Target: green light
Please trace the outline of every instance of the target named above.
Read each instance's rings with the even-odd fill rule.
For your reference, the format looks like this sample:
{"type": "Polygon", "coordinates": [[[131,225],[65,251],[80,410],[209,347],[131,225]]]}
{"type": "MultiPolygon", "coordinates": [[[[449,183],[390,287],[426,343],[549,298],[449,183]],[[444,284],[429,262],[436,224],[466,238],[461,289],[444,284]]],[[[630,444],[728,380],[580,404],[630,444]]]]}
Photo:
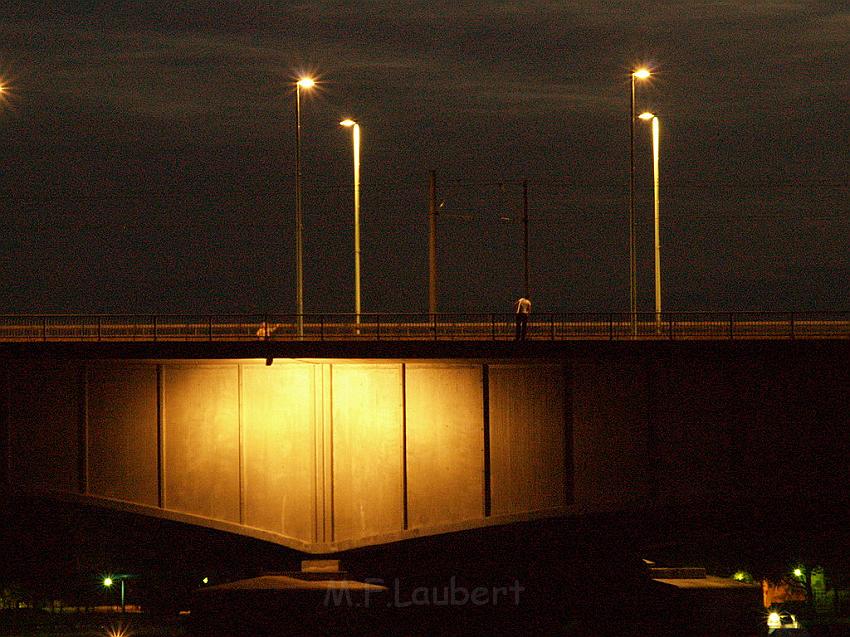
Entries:
{"type": "Polygon", "coordinates": [[[208,577],[204,577],[202,580],[202,583],[206,585],[207,584],[209,583],[209,579],[208,577]]]}
{"type": "Polygon", "coordinates": [[[796,577],[801,578],[803,575],[803,570],[799,567],[794,569],[793,574],[796,577]]]}
{"type": "Polygon", "coordinates": [[[111,577],[105,577],[103,580],[103,585],[106,587],[111,587],[113,583],[113,581],[111,577]]]}
{"type": "Polygon", "coordinates": [[[734,580],[743,582],[748,581],[751,579],[750,575],[746,571],[740,570],[735,572],[732,577],[734,580]]]}

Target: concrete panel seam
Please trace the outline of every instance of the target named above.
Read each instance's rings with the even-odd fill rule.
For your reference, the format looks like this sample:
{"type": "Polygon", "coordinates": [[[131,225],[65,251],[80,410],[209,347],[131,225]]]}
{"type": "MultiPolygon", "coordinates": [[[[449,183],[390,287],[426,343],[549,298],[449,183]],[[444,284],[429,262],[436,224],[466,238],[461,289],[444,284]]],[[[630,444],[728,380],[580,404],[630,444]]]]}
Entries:
{"type": "Polygon", "coordinates": [[[88,363],[83,363],[78,373],[79,383],[79,412],[78,435],[78,461],[79,481],[78,488],[80,492],[86,496],[89,492],[89,404],[88,400],[89,388],[89,367],[88,363]]]}
{"type": "Polygon", "coordinates": [[[408,480],[407,443],[407,386],[406,367],[405,363],[401,363],[401,389],[402,411],[402,492],[402,528],[406,531],[409,527],[409,507],[408,480]]]}
{"type": "Polygon", "coordinates": [[[2,375],[2,401],[0,419],[0,451],[0,483],[5,485],[11,488],[11,383],[9,370],[7,366],[3,366],[2,375]]]}
{"type": "Polygon", "coordinates": [[[239,483],[238,488],[239,508],[238,513],[240,524],[245,525],[245,477],[244,444],[243,407],[244,406],[243,393],[243,364],[237,364],[237,400],[238,454],[238,479],[239,483]]]}
{"type": "Polygon", "coordinates": [[[157,473],[158,505],[161,510],[166,508],[165,442],[165,409],[164,380],[165,370],[162,364],[156,364],[157,378],[157,473]]]}
{"type": "Polygon", "coordinates": [[[323,368],[323,401],[322,408],[323,446],[321,450],[323,462],[323,477],[324,483],[322,517],[325,531],[324,536],[326,541],[333,541],[336,532],[334,449],[333,386],[333,364],[325,364],[323,368]]]}
{"type": "Polygon", "coordinates": [[[492,501],[490,432],[490,413],[489,368],[489,364],[482,364],[482,398],[483,446],[483,502],[484,518],[490,517],[492,512],[492,501]]]}

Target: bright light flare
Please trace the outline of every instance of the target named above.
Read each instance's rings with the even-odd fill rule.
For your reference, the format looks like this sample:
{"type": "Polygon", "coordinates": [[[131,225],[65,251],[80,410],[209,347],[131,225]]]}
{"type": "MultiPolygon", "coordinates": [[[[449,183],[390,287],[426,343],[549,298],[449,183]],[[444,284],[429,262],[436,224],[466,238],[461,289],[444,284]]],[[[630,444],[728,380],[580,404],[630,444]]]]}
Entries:
{"type": "Polygon", "coordinates": [[[769,629],[797,629],[801,627],[794,614],[789,613],[780,609],[780,611],[772,611],[768,614],[766,622],[769,629]]]}
{"type": "Polygon", "coordinates": [[[633,77],[640,79],[648,79],[651,75],[651,71],[646,68],[641,68],[633,71],[633,77]]]}
{"type": "Polygon", "coordinates": [[[20,95],[19,90],[18,78],[11,68],[4,62],[0,61],[0,112],[9,110],[13,110],[20,95]]]}
{"type": "Polygon", "coordinates": [[[15,97],[15,94],[13,84],[7,79],[0,79],[0,106],[5,105],[11,105],[15,97]]]}
{"type": "Polygon", "coordinates": [[[119,625],[117,626],[112,626],[106,629],[106,637],[130,637],[131,633],[129,626],[119,625]]]}
{"type": "Polygon", "coordinates": [[[300,79],[295,83],[300,87],[305,89],[309,89],[314,87],[316,83],[314,79],[309,77],[305,77],[300,79]]]}
{"type": "Polygon", "coordinates": [[[778,612],[772,612],[768,614],[767,623],[767,627],[773,629],[777,629],[782,627],[782,624],[780,616],[778,612]]]}
{"type": "Polygon", "coordinates": [[[654,118],[655,116],[653,113],[649,112],[645,112],[638,115],[639,119],[644,120],[650,120],[654,118]]]}
{"type": "Polygon", "coordinates": [[[103,580],[103,585],[106,587],[111,587],[113,584],[113,579],[110,577],[105,577],[103,580]]]}
{"type": "Polygon", "coordinates": [[[803,571],[802,569],[798,567],[793,570],[793,575],[798,578],[801,578],[803,575],[803,571]]]}
{"type": "Polygon", "coordinates": [[[346,127],[352,127],[357,125],[355,121],[349,118],[342,121],[340,121],[340,125],[346,127]]]}

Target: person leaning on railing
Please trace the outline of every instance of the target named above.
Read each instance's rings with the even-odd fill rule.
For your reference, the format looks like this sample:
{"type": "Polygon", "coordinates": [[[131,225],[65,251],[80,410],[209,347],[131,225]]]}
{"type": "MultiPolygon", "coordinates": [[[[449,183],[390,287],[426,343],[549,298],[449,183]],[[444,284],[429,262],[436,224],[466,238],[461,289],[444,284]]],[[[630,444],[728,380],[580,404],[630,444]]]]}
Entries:
{"type": "Polygon", "coordinates": [[[521,297],[516,301],[514,306],[516,318],[516,327],[515,340],[525,340],[527,332],[527,327],[528,319],[531,309],[531,301],[525,297],[521,297]]]}

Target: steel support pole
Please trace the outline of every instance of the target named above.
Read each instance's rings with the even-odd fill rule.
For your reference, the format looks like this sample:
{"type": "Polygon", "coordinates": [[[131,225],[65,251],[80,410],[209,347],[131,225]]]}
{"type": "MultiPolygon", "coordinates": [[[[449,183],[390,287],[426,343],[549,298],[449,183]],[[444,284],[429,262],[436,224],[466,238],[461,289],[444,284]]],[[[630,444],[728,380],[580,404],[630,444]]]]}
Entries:
{"type": "Polygon", "coordinates": [[[653,158],[654,196],[654,227],[655,269],[654,273],[655,277],[655,302],[656,322],[660,325],[662,312],[661,291],[661,256],[660,233],[660,214],[659,191],[660,172],[659,163],[660,147],[659,149],[660,137],[660,128],[658,116],[652,118],[653,158]]]}
{"type": "Polygon", "coordinates": [[[429,177],[428,237],[429,290],[429,312],[433,317],[437,311],[437,276],[436,253],[436,211],[437,207],[436,198],[436,175],[435,171],[431,171],[429,177]]]}
{"type": "Polygon", "coordinates": [[[354,264],[355,274],[355,308],[357,331],[358,335],[361,319],[361,277],[360,268],[361,258],[360,235],[360,146],[361,138],[359,125],[355,123],[352,132],[353,139],[354,185],[354,256],[355,260],[354,264]]]}
{"type": "Polygon", "coordinates": [[[524,298],[530,298],[529,283],[529,236],[528,213],[528,180],[523,180],[523,223],[524,235],[523,246],[524,268],[524,298]]]}
{"type": "Polygon", "coordinates": [[[296,204],[295,209],[296,279],[296,311],[297,333],[299,337],[303,336],[303,224],[302,201],[302,191],[301,180],[302,176],[301,161],[301,101],[300,84],[296,83],[296,161],[295,192],[296,204]]]}
{"type": "Polygon", "coordinates": [[[630,173],[629,206],[629,274],[630,296],[630,311],[632,326],[636,328],[637,298],[637,288],[636,271],[637,267],[636,256],[636,228],[634,199],[635,201],[635,177],[634,144],[635,96],[635,75],[631,73],[630,126],[630,173]]]}

